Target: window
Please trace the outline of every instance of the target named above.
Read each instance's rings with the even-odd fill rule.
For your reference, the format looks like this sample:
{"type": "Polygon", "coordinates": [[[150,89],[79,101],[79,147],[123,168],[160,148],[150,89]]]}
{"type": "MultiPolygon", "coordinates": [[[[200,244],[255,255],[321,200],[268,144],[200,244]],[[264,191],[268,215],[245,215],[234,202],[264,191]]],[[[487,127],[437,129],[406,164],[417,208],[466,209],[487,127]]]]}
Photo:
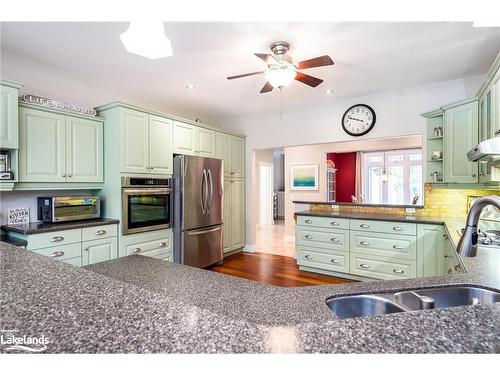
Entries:
{"type": "Polygon", "coordinates": [[[369,152],[363,154],[363,171],[362,175],[363,187],[363,194],[365,198],[365,203],[380,204],[423,204],[423,182],[422,149],[405,149],[400,150],[369,152]]]}

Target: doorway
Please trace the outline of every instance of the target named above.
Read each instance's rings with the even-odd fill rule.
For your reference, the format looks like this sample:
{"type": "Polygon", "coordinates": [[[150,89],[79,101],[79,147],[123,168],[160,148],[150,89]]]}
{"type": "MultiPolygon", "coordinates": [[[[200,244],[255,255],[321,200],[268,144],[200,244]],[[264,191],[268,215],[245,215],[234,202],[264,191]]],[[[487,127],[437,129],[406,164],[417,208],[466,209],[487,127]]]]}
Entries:
{"type": "Polygon", "coordinates": [[[259,223],[262,225],[269,225],[273,224],[273,199],[274,195],[273,190],[273,164],[269,163],[265,163],[261,162],[259,166],[259,173],[260,187],[259,192],[260,196],[259,201],[260,201],[259,212],[259,223]]]}

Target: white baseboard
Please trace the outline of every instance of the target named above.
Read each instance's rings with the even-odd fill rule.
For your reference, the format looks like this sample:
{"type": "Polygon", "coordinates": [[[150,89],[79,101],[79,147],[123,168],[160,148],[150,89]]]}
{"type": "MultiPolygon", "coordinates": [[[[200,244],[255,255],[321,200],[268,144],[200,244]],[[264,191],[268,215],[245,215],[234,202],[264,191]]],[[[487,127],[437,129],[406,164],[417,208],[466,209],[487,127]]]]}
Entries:
{"type": "Polygon", "coordinates": [[[241,250],[244,252],[254,253],[255,251],[255,245],[247,245],[241,250]]]}

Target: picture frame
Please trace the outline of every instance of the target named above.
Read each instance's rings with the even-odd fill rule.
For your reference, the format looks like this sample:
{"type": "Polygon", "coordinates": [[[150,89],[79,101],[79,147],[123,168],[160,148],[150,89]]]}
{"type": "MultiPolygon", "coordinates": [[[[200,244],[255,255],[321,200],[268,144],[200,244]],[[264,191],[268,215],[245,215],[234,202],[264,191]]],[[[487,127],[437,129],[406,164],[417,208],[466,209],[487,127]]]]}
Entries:
{"type": "Polygon", "coordinates": [[[9,208],[8,211],[8,223],[9,225],[16,224],[29,224],[30,220],[30,213],[29,208],[25,207],[27,208],[9,208]]]}
{"type": "Polygon", "coordinates": [[[10,156],[8,151],[1,150],[0,153],[0,172],[8,172],[11,170],[10,165],[10,156]]]}
{"type": "Polygon", "coordinates": [[[298,190],[315,191],[319,190],[319,164],[298,164],[296,165],[290,165],[290,190],[298,190]]]}

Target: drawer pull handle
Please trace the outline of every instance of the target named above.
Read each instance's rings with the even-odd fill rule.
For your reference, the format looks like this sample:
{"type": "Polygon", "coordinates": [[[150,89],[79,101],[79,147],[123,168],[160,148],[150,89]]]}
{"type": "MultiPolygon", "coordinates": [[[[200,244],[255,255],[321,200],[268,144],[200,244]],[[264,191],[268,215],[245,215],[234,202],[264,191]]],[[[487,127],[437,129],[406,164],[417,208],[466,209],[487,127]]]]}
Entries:
{"type": "Polygon", "coordinates": [[[363,228],[369,228],[370,226],[366,224],[361,224],[360,227],[363,228]]]}
{"type": "Polygon", "coordinates": [[[306,218],[305,223],[310,224],[312,224],[312,220],[307,219],[306,218]]]}
{"type": "Polygon", "coordinates": [[[450,256],[446,254],[445,253],[444,258],[450,258],[450,256]]]}
{"type": "Polygon", "coordinates": [[[361,269],[362,268],[366,268],[365,269],[369,268],[369,265],[365,264],[360,264],[361,269]]]}
{"type": "Polygon", "coordinates": [[[313,238],[312,235],[305,235],[305,238],[308,239],[312,239],[313,238]]]}
{"type": "Polygon", "coordinates": [[[361,241],[360,244],[360,245],[364,246],[368,246],[369,244],[369,243],[365,241],[361,241]]]}
{"type": "Polygon", "coordinates": [[[393,269],[393,272],[399,274],[404,274],[404,270],[397,269],[393,269]]]}
{"type": "Polygon", "coordinates": [[[64,255],[65,253],[62,251],[58,251],[54,252],[50,255],[53,257],[59,257],[64,255]]]}
{"type": "Polygon", "coordinates": [[[395,226],[397,227],[393,227],[393,230],[396,231],[403,231],[403,228],[401,227],[395,226]]]}
{"type": "Polygon", "coordinates": [[[136,254],[141,252],[141,249],[139,248],[135,248],[132,250],[132,254],[136,254]]]}
{"type": "Polygon", "coordinates": [[[339,226],[341,224],[335,221],[334,221],[330,223],[332,224],[331,225],[335,226],[339,226]]]}
{"type": "Polygon", "coordinates": [[[94,234],[97,235],[103,235],[107,233],[106,230],[99,230],[94,234]]]}
{"type": "Polygon", "coordinates": [[[57,236],[52,238],[51,237],[50,242],[59,242],[64,240],[64,237],[60,236],[57,236]]]}
{"type": "Polygon", "coordinates": [[[312,260],[313,259],[312,256],[308,255],[305,255],[305,258],[308,259],[312,260]]]}
{"type": "Polygon", "coordinates": [[[164,247],[168,245],[167,244],[166,242],[161,242],[160,245],[160,247],[164,247]]]}
{"type": "Polygon", "coordinates": [[[331,261],[333,264],[337,264],[340,263],[339,260],[333,259],[331,259],[331,261]]]}
{"type": "Polygon", "coordinates": [[[397,250],[399,250],[403,249],[403,246],[397,245],[393,245],[393,248],[397,250]]]}
{"type": "Polygon", "coordinates": [[[340,240],[334,237],[335,238],[331,238],[331,241],[335,243],[338,243],[340,240]]]}

